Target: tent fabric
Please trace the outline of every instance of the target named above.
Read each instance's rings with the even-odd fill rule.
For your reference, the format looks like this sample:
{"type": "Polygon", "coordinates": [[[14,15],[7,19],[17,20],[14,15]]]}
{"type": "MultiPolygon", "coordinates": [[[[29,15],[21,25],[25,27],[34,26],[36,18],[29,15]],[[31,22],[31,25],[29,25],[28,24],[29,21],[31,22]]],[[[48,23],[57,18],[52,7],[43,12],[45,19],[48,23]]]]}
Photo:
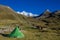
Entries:
{"type": "Polygon", "coordinates": [[[18,27],[16,27],[9,35],[9,37],[21,38],[25,37],[24,36],[24,34],[20,31],[18,27]]]}

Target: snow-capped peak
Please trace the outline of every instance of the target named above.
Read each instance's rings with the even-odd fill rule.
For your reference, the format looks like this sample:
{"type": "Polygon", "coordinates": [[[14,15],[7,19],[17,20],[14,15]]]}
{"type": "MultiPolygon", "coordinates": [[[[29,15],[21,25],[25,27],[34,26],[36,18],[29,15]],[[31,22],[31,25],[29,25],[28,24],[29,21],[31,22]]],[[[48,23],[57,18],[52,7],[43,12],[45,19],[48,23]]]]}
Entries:
{"type": "Polygon", "coordinates": [[[36,14],[34,14],[30,12],[23,11],[21,12],[17,11],[18,14],[21,14],[27,16],[39,16],[36,14]]]}

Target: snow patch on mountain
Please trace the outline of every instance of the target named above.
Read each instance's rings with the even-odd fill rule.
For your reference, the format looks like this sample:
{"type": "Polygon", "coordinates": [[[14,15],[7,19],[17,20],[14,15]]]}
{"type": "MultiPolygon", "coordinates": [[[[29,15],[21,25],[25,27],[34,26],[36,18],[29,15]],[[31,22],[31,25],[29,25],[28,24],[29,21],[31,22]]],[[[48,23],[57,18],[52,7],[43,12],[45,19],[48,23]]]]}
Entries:
{"type": "Polygon", "coordinates": [[[17,11],[18,14],[21,14],[27,16],[39,16],[36,14],[34,14],[30,12],[23,11],[21,12],[17,11]]]}

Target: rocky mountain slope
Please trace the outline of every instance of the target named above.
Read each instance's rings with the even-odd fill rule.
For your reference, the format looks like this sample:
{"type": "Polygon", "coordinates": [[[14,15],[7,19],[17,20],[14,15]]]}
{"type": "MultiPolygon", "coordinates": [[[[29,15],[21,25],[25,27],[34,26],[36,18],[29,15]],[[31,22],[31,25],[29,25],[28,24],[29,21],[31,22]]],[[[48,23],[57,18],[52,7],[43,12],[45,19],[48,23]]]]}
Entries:
{"type": "Polygon", "coordinates": [[[13,24],[14,25],[19,24],[21,26],[30,26],[37,27],[35,26],[44,27],[57,27],[58,26],[59,28],[60,24],[60,11],[59,10],[54,12],[50,12],[48,9],[43,12],[42,15],[37,16],[39,17],[32,18],[34,17],[29,17],[16,13],[14,10],[7,6],[0,5],[0,24],[2,25],[3,24],[7,25],[8,23],[8,25],[13,24]]]}
{"type": "Polygon", "coordinates": [[[47,11],[46,10],[43,14],[43,15],[36,17],[37,19],[46,23],[45,26],[55,28],[60,28],[60,10],[58,10],[53,12],[47,11]]]}

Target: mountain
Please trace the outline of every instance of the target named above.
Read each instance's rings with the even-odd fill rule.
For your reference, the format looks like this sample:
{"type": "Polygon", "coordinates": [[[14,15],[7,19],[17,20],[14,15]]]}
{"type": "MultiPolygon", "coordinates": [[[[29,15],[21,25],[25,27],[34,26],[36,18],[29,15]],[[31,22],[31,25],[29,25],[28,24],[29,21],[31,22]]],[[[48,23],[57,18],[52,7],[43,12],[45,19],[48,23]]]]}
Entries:
{"type": "Polygon", "coordinates": [[[49,9],[46,9],[45,11],[35,18],[44,18],[48,17],[51,13],[49,9]]]}
{"type": "Polygon", "coordinates": [[[60,20],[59,22],[60,18],[60,10],[54,11],[55,12],[50,12],[50,10],[48,9],[43,12],[42,15],[37,16],[36,18],[32,17],[29,16],[29,17],[19,14],[9,7],[7,6],[0,5],[0,25],[4,24],[2,25],[6,24],[4,25],[11,25],[9,24],[14,25],[16,25],[17,24],[21,26],[33,26],[46,27],[50,27],[51,25],[51,28],[53,24],[53,28],[55,25],[55,28],[58,24],[60,27],[60,20]]]}
{"type": "MultiPolygon", "coordinates": [[[[19,14],[12,9],[8,6],[6,6],[0,5],[0,25],[4,24],[2,25],[6,24],[4,25],[11,25],[9,24],[14,25],[16,25],[17,24],[21,26],[33,26],[33,23],[35,25],[36,23],[37,25],[39,21],[39,26],[41,24],[39,20],[35,19],[36,18],[29,17],[19,14]]],[[[42,23],[43,23],[43,22],[42,21],[42,23]]]]}
{"type": "Polygon", "coordinates": [[[20,17],[18,16],[19,14],[16,13],[14,10],[7,6],[0,5],[0,22],[1,20],[3,21],[1,22],[3,24],[4,22],[6,22],[6,24],[9,24],[7,22],[14,24],[13,23],[16,23],[17,24],[18,22],[21,23],[21,17],[22,15],[20,15],[20,17]],[[3,22],[3,23],[2,22],[3,22]]]}
{"type": "Polygon", "coordinates": [[[0,5],[0,25],[4,24],[2,25],[6,24],[4,25],[11,25],[9,24],[14,25],[16,25],[17,24],[21,26],[33,26],[46,27],[44,26],[49,27],[52,25],[56,25],[57,27],[57,24],[60,25],[60,20],[59,22],[60,18],[60,11],[59,10],[52,12],[51,13],[49,9],[48,9],[43,12],[42,15],[37,16],[36,18],[32,17],[29,16],[29,17],[19,14],[9,7],[7,6],[0,5]],[[56,23],[55,24],[55,22],[56,22],[56,23]]]}
{"type": "Polygon", "coordinates": [[[60,10],[58,10],[53,12],[47,11],[46,11],[40,16],[35,19],[37,19],[46,23],[45,25],[46,27],[55,28],[60,28],[60,10]]]}
{"type": "Polygon", "coordinates": [[[31,16],[29,17],[38,16],[37,14],[34,14],[30,12],[23,11],[21,12],[17,11],[17,13],[28,17],[31,16]]]}
{"type": "Polygon", "coordinates": [[[37,16],[32,17],[34,18],[44,18],[48,17],[51,13],[49,9],[46,9],[44,12],[37,16]]]}
{"type": "MultiPolygon", "coordinates": [[[[3,32],[3,30],[4,30],[4,33],[3,34],[0,33],[0,39],[3,40],[5,39],[5,40],[60,40],[60,10],[54,11],[54,12],[50,12],[48,9],[46,10],[40,15],[36,17],[36,16],[32,17],[29,16],[28,17],[17,13],[17,12],[16,12],[11,8],[9,6],[0,5],[0,27],[3,27],[4,28],[4,27],[7,27],[6,29],[7,29],[7,32],[5,33],[5,30],[4,29],[2,29],[2,32],[3,32]],[[21,39],[17,39],[17,38],[15,39],[15,38],[8,38],[8,37],[6,37],[6,34],[10,33],[10,31],[9,30],[12,30],[12,27],[15,28],[16,25],[19,26],[20,30],[24,33],[25,37],[21,39]],[[1,35],[4,35],[4,36],[1,36],[1,35]],[[8,29],[10,29],[8,30],[8,29]]],[[[1,33],[1,30],[0,30],[1,33]]],[[[0,28],[1,29],[1,28],[0,28]]]]}

